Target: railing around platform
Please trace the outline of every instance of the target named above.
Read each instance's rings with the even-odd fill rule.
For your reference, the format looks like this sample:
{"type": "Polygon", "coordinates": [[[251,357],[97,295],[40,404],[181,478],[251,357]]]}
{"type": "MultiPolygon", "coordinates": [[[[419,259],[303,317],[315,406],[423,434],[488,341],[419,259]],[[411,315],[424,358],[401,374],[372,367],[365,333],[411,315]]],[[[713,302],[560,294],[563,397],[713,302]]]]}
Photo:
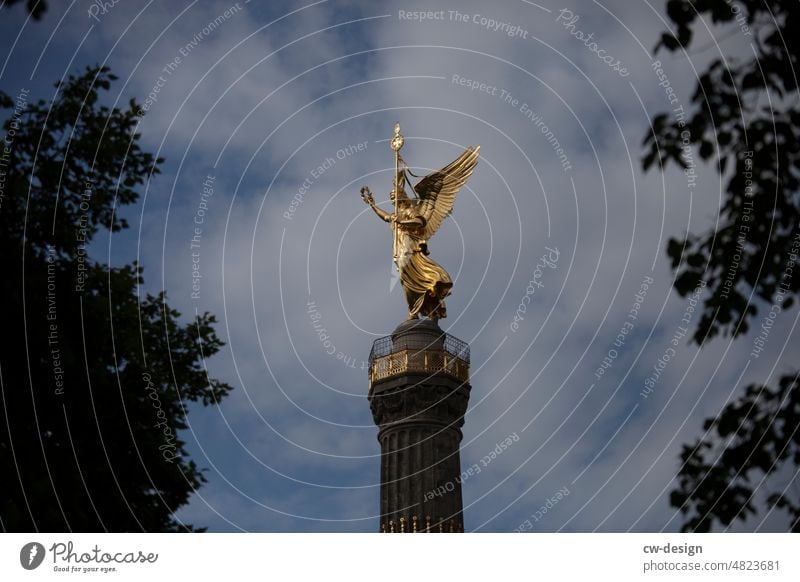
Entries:
{"type": "Polygon", "coordinates": [[[375,341],[369,357],[369,378],[371,383],[405,373],[412,372],[429,374],[445,373],[464,383],[469,380],[469,363],[470,357],[468,344],[445,333],[442,341],[432,343],[404,338],[401,349],[395,349],[391,336],[384,337],[375,341]]]}

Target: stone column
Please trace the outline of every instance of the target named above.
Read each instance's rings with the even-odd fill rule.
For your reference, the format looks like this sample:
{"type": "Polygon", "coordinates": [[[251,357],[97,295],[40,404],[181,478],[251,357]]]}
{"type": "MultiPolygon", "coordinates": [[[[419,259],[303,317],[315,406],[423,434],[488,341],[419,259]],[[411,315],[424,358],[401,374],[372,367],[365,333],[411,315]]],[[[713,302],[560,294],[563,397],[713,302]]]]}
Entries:
{"type": "Polygon", "coordinates": [[[380,531],[401,533],[426,532],[464,532],[459,448],[470,391],[469,376],[469,350],[466,344],[444,333],[435,322],[428,320],[412,320],[402,324],[389,336],[376,341],[370,356],[370,389],[368,397],[374,420],[379,429],[378,436],[381,448],[380,531]]]}

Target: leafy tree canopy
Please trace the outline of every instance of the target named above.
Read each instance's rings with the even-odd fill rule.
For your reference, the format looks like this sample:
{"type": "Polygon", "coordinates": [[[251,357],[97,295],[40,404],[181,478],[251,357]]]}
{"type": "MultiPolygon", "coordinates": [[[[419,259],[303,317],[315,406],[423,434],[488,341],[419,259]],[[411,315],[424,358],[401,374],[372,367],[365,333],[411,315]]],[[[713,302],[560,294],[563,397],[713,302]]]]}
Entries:
{"type": "MultiPolygon", "coordinates": [[[[698,344],[719,334],[735,336],[747,332],[759,310],[768,313],[759,325],[774,324],[773,316],[792,307],[800,288],[800,267],[798,263],[800,202],[800,103],[797,72],[800,37],[800,3],[794,0],[743,0],[732,3],[724,0],[668,0],[666,10],[676,29],[664,33],[655,48],[676,52],[690,48],[698,19],[726,25],[752,43],[753,52],[742,58],[718,58],[701,74],[683,124],[671,114],[657,114],[645,139],[644,168],[672,163],[687,168],[686,148],[696,149],[701,159],[713,162],[726,186],[718,220],[712,229],[669,241],[667,252],[677,273],[675,288],[683,297],[691,293],[702,279],[708,284],[701,317],[693,338],[698,344]]],[[[796,479],[800,463],[800,407],[798,374],[783,375],[777,389],[755,384],[747,387],[744,395],[726,406],[718,416],[705,420],[705,435],[683,449],[677,487],[671,494],[671,503],[685,515],[683,531],[706,531],[756,516],[758,490],[763,492],[770,511],[784,511],[789,517],[787,529],[800,532],[800,494],[796,479]]]]}
{"type": "MultiPolygon", "coordinates": [[[[26,5],[26,9],[34,20],[40,20],[47,9],[47,2],[44,0],[24,0],[26,5]]],[[[0,0],[0,8],[7,7],[20,3],[22,0],[0,0]]]]}
{"type": "Polygon", "coordinates": [[[0,526],[7,531],[177,531],[194,529],[175,520],[174,513],[204,481],[203,473],[189,457],[178,431],[186,428],[188,403],[217,404],[232,387],[207,375],[202,361],[224,345],[213,330],[214,316],[206,312],[185,325],[178,312],[168,306],[165,293],[141,295],[142,267],[136,263],[115,267],[96,261],[88,254],[87,246],[101,229],[118,231],[128,226],[119,209],[138,201],[138,189],[157,174],[163,161],[142,150],[136,128],[139,106],[132,100],[126,108],[107,107],[99,99],[115,79],[106,67],[97,67],[59,83],[53,102],[31,101],[29,96],[0,93],[0,106],[10,111],[3,126],[6,140],[0,147],[0,269],[0,291],[6,304],[0,314],[0,327],[6,339],[0,355],[0,416],[6,426],[0,433],[0,469],[4,482],[0,505],[0,526]]]}

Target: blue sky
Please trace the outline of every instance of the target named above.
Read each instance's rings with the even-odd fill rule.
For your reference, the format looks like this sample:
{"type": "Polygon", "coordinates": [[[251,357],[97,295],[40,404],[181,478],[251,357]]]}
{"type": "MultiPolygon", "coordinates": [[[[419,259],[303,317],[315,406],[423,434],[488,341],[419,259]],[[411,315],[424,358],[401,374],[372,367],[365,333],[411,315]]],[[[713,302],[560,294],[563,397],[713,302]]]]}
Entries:
{"type": "MultiPolygon", "coordinates": [[[[766,354],[749,360],[752,338],[715,340],[700,352],[685,341],[677,345],[652,394],[643,399],[641,390],[686,313],[688,302],[671,291],[672,276],[664,251],[668,237],[713,226],[723,183],[714,170],[700,165],[695,189],[676,169],[642,174],[640,160],[649,117],[671,107],[652,65],[659,59],[680,103],[688,108],[697,72],[721,53],[728,58],[749,54],[748,38],[734,32],[738,25],[698,32],[697,50],[687,55],[649,54],[665,24],[662,2],[453,2],[168,2],[120,1],[102,13],[83,0],[51,7],[41,23],[27,22],[21,7],[3,13],[0,25],[4,47],[0,86],[11,95],[27,87],[35,97],[51,98],[55,81],[94,63],[106,63],[119,78],[109,96],[121,105],[159,90],[140,126],[144,146],[166,158],[163,174],[150,183],[137,205],[123,210],[132,227],[123,233],[98,237],[94,255],[119,263],[141,260],[148,291],[167,289],[171,304],[187,315],[208,310],[216,314],[226,349],[206,363],[210,374],[236,386],[220,408],[193,408],[185,440],[209,481],[177,516],[215,531],[373,531],[377,530],[379,449],[366,398],[367,378],[362,366],[374,339],[387,334],[405,317],[402,291],[393,284],[389,230],[362,204],[357,191],[366,183],[385,204],[394,161],[387,142],[398,120],[406,139],[403,155],[418,175],[449,163],[468,145],[481,144],[481,161],[448,220],[430,243],[431,254],[456,280],[443,328],[471,344],[473,389],[462,442],[462,466],[469,467],[514,432],[520,440],[464,484],[465,524],[468,531],[512,531],[565,486],[571,492],[535,524],[533,531],[676,531],[681,521],[668,503],[681,445],[700,435],[702,422],[751,382],[773,382],[797,360],[796,310],[782,313],[770,335],[766,354]],[[558,249],[556,267],[546,269],[517,330],[510,326],[545,248],[558,249]],[[653,278],[629,335],[603,376],[596,376],[645,281],[653,278]],[[329,355],[312,326],[308,302],[313,303],[336,350],[329,355]],[[590,34],[612,66],[571,32],[590,34]],[[202,275],[198,297],[192,297],[193,252],[202,275]],[[424,22],[408,15],[420,10],[437,12],[424,22]],[[201,196],[207,176],[213,176],[213,196],[201,196]],[[553,139],[569,161],[566,170],[553,139]],[[199,223],[198,247],[190,244],[199,223]]],[[[771,516],[739,525],[746,531],[782,529],[783,523],[771,516]]]]}

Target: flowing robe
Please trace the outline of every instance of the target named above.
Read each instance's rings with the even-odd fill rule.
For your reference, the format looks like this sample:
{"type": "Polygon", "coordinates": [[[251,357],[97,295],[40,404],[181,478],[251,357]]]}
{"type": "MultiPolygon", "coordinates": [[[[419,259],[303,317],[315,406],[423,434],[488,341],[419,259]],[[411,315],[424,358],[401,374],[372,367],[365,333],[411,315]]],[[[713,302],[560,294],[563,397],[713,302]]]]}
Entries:
{"type": "Polygon", "coordinates": [[[397,209],[397,219],[391,222],[395,247],[394,258],[400,273],[400,280],[404,290],[409,308],[409,319],[421,315],[436,319],[446,317],[445,298],[450,294],[453,283],[445,269],[428,257],[427,242],[424,238],[424,220],[413,207],[408,206],[397,209]]]}

